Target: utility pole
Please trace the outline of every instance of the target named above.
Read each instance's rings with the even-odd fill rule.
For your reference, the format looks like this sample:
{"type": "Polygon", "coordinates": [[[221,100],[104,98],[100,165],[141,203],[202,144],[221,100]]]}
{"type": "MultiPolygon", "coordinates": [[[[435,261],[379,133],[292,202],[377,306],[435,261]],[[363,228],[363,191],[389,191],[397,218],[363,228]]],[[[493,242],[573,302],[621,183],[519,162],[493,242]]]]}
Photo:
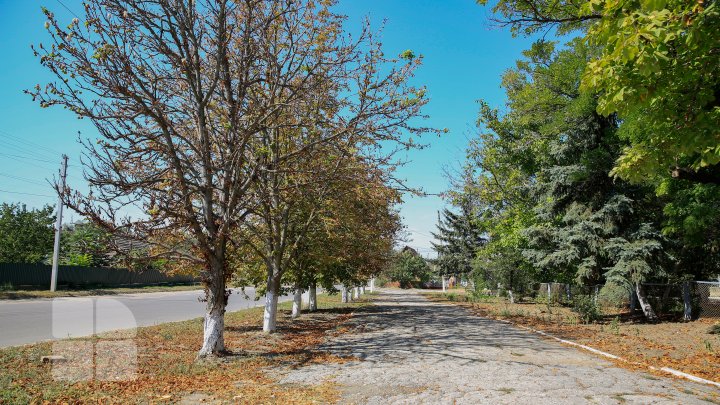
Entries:
{"type": "Polygon", "coordinates": [[[62,194],[64,192],[66,185],[68,155],[62,155],[62,159],[63,159],[60,172],[61,180],[61,187],[58,196],[58,203],[56,224],[54,246],[52,266],[51,282],[50,291],[56,292],[58,268],[60,245],[61,228],[63,212],[63,205],[62,194]]]}

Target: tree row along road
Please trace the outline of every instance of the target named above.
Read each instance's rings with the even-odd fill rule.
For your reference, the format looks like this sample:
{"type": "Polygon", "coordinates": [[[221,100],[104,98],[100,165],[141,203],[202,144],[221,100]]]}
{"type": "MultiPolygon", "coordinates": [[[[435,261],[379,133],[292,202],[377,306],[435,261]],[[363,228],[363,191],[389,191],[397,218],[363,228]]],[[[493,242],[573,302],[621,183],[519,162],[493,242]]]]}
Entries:
{"type": "MultiPolygon", "coordinates": [[[[85,336],[97,333],[137,326],[148,326],[160,323],[186,320],[203,316],[205,307],[204,303],[198,300],[203,297],[203,291],[144,293],[108,296],[4,301],[0,302],[0,347],[20,345],[60,338],[85,336]]],[[[233,290],[228,302],[227,311],[234,311],[264,305],[264,299],[255,300],[255,289],[247,287],[245,291],[247,297],[238,289],[233,290]]],[[[291,296],[282,296],[279,301],[289,301],[291,296]]]]}

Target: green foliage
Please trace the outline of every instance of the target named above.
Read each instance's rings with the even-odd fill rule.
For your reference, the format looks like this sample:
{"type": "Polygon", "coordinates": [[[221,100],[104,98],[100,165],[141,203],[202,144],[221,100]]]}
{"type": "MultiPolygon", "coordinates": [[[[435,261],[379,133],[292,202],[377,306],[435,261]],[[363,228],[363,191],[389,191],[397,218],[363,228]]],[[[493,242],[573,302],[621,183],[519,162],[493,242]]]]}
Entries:
{"type": "Polygon", "coordinates": [[[391,281],[399,283],[401,288],[410,288],[420,286],[430,280],[431,274],[431,270],[427,262],[420,256],[414,252],[407,250],[395,255],[386,272],[386,275],[391,281]]]}
{"type": "Polygon", "coordinates": [[[627,286],[611,283],[606,283],[600,290],[598,296],[598,304],[603,307],[612,307],[621,308],[627,306],[629,299],[629,290],[627,286]]]}
{"type": "Polygon", "coordinates": [[[578,79],[587,63],[598,51],[576,39],[558,51],[553,43],[540,41],[524,53],[525,59],[517,63],[517,68],[506,72],[502,82],[508,93],[507,113],[503,115],[485,105],[481,106],[480,125],[488,130],[470,148],[470,172],[480,173],[464,191],[470,200],[479,202],[483,225],[490,235],[489,243],[479,250],[476,265],[478,271],[484,271],[483,279],[501,283],[507,288],[523,285],[536,277],[543,281],[597,283],[604,281],[606,270],[615,266],[614,275],[641,278],[648,276],[647,271],[629,271],[625,264],[630,254],[625,249],[633,250],[635,261],[646,260],[645,268],[661,262],[636,251],[642,246],[656,250],[663,240],[654,227],[659,209],[651,190],[611,179],[608,174],[624,146],[616,134],[618,122],[596,114],[597,96],[581,91],[578,79]]]}
{"type": "Polygon", "coordinates": [[[400,58],[405,60],[410,61],[414,60],[416,57],[415,53],[411,50],[409,49],[404,51],[400,54],[400,58]]]}
{"type": "Polygon", "coordinates": [[[592,323],[597,321],[601,319],[601,314],[599,309],[595,301],[592,296],[584,295],[580,295],[575,297],[574,296],[572,310],[579,315],[580,318],[583,323],[592,323]]]}
{"type": "Polygon", "coordinates": [[[110,261],[109,254],[110,235],[106,231],[91,223],[77,223],[66,227],[63,231],[61,242],[61,264],[87,267],[102,266],[108,265],[110,261]]]}
{"type": "MultiPolygon", "coordinates": [[[[717,136],[720,114],[720,7],[716,2],[695,2],[679,0],[650,0],[646,1],[592,0],[580,2],[549,2],[541,0],[500,0],[492,7],[500,21],[510,26],[513,33],[527,35],[555,28],[560,35],[579,29],[586,42],[600,50],[583,68],[582,87],[599,95],[598,111],[607,117],[617,113],[623,122],[619,134],[629,142],[617,162],[614,174],[633,181],[654,183],[669,176],[672,168],[687,168],[693,171],[720,163],[720,142],[717,136]]],[[[712,181],[717,184],[719,178],[716,174],[712,181]]],[[[487,0],[479,0],[479,4],[487,4],[487,0]]]]}
{"type": "Polygon", "coordinates": [[[25,205],[3,203],[0,207],[0,263],[41,263],[50,256],[53,246],[53,224],[55,220],[53,207],[49,206],[39,209],[28,210],[25,205]]]}
{"type": "Polygon", "coordinates": [[[717,136],[717,129],[720,122],[720,16],[717,3],[688,2],[680,0],[627,2],[616,0],[603,0],[585,5],[601,11],[603,18],[589,28],[587,40],[603,46],[602,54],[588,64],[583,80],[584,86],[602,92],[597,110],[604,114],[618,113],[625,122],[622,133],[631,143],[619,160],[615,173],[625,178],[641,181],[669,174],[668,169],[679,165],[696,169],[720,163],[720,143],[717,136]]]}
{"type": "MultiPolygon", "coordinates": [[[[611,134],[604,135],[605,145],[586,149],[579,166],[566,165],[559,173],[572,181],[556,183],[568,187],[597,184],[592,179],[605,181],[596,194],[603,199],[616,192],[631,199],[635,225],[629,227],[622,243],[613,243],[612,253],[596,247],[593,253],[583,252],[589,246],[574,246],[555,256],[547,271],[569,275],[581,259],[592,257],[581,266],[594,273],[620,258],[617,249],[623,246],[636,251],[633,260],[624,259],[623,270],[616,268],[612,272],[641,277],[652,273],[642,269],[642,251],[656,250],[653,241],[661,241],[668,255],[654,264],[671,257],[684,273],[705,277],[719,273],[720,264],[716,254],[720,237],[720,137],[720,6],[715,2],[693,2],[678,0],[649,0],[645,1],[593,0],[578,2],[548,2],[541,0],[500,0],[492,6],[497,19],[510,27],[514,34],[527,35],[554,29],[561,35],[574,31],[590,51],[574,63],[575,73],[540,63],[540,70],[552,71],[544,91],[530,90],[523,83],[522,68],[547,61],[554,49],[547,42],[538,42],[529,52],[536,56],[519,63],[519,69],[506,76],[505,84],[513,84],[508,93],[513,106],[513,95],[525,93],[527,106],[524,116],[512,120],[523,125],[522,130],[539,132],[522,147],[541,156],[529,158],[532,163],[554,155],[553,137],[543,141],[549,130],[571,123],[583,134],[590,134],[576,118],[590,116],[569,108],[578,92],[592,97],[592,109],[609,121],[615,121],[611,134]],[[643,191],[639,194],[621,182],[608,183],[607,176],[594,176],[587,168],[606,174],[609,163],[611,176],[656,188],[657,197],[653,198],[643,191]],[[554,114],[542,105],[553,106],[567,113],[554,114]],[[641,234],[652,236],[650,240],[631,240],[641,234]],[[639,230],[641,223],[649,224],[654,230],[639,230]],[[659,236],[655,230],[660,227],[664,235],[659,236]],[[629,269],[631,260],[635,269],[629,269]]],[[[559,241],[545,251],[555,252],[564,244],[545,222],[531,238],[543,245],[543,241],[559,241]]],[[[583,210],[594,213],[600,206],[584,203],[583,210]]],[[[502,130],[515,134],[519,126],[514,124],[502,130]]],[[[538,75],[534,73],[532,81],[541,85],[538,75]]],[[[559,219],[549,215],[550,223],[559,219]]]]}
{"type": "Polygon", "coordinates": [[[88,254],[70,254],[66,257],[60,262],[64,265],[76,266],[85,267],[90,267],[94,266],[92,257],[88,254]]]}
{"type": "Polygon", "coordinates": [[[484,244],[485,239],[482,235],[482,230],[469,202],[462,199],[457,213],[445,208],[438,216],[437,232],[432,233],[436,242],[432,242],[433,248],[439,255],[435,261],[440,275],[460,274],[467,275],[472,271],[472,263],[478,248],[484,244]]]}

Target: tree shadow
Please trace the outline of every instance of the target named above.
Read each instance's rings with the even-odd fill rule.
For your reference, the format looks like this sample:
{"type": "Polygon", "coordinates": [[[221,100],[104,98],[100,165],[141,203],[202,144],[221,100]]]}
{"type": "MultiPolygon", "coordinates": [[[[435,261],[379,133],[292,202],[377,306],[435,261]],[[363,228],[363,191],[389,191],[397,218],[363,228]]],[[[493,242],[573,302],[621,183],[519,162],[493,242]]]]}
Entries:
{"type": "Polygon", "coordinates": [[[447,359],[459,360],[468,363],[488,361],[487,352],[500,353],[505,356],[512,353],[519,358],[503,360],[526,365],[521,353],[551,355],[564,349],[560,346],[551,344],[529,333],[507,324],[479,317],[460,307],[433,304],[423,297],[417,295],[399,294],[399,298],[387,293],[372,306],[358,308],[348,325],[349,331],[322,345],[319,349],[335,354],[356,357],[365,361],[391,362],[400,361],[409,355],[420,357],[426,361],[433,359],[440,361],[447,359]]]}

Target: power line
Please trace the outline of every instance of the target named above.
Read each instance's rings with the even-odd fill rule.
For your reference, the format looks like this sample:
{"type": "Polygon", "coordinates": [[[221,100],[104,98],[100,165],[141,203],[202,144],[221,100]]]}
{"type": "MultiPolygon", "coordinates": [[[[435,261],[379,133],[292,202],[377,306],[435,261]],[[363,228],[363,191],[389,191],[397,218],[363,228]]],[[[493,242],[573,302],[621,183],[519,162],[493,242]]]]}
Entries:
{"type": "MultiPolygon", "coordinates": [[[[40,168],[53,172],[54,172],[58,169],[52,168],[48,168],[50,167],[46,166],[40,164],[34,163],[33,165],[39,168],[40,168]]],[[[9,157],[7,158],[24,164],[31,164],[25,160],[13,157],[9,157]]]]}
{"type": "Polygon", "coordinates": [[[6,190],[4,190],[0,189],[0,192],[12,194],[27,195],[31,196],[46,197],[53,198],[57,196],[55,196],[40,194],[29,193],[21,192],[17,192],[6,190]]]}
{"type": "Polygon", "coordinates": [[[0,173],[0,177],[1,176],[9,178],[16,180],[23,181],[28,183],[42,186],[46,186],[50,184],[46,183],[42,183],[35,180],[18,176],[16,176],[4,173],[0,173]]]}
{"type": "Polygon", "coordinates": [[[53,161],[49,160],[36,158],[25,156],[12,154],[2,153],[0,151],[0,155],[8,157],[15,158],[31,160],[41,162],[50,163],[54,163],[53,161]]]}
{"type": "Polygon", "coordinates": [[[59,0],[55,0],[68,11],[72,14],[79,19],[80,17],[72,10],[62,2],[59,0]]]}
{"type": "Polygon", "coordinates": [[[51,157],[48,153],[37,150],[34,150],[29,147],[21,146],[11,143],[12,141],[8,142],[5,142],[3,146],[7,149],[7,152],[16,153],[38,157],[50,159],[51,157]]]}
{"type": "Polygon", "coordinates": [[[52,153],[53,156],[62,154],[60,152],[47,146],[36,143],[12,134],[4,130],[0,130],[0,137],[4,138],[29,147],[33,148],[33,152],[37,149],[43,149],[48,152],[52,153]]]}

